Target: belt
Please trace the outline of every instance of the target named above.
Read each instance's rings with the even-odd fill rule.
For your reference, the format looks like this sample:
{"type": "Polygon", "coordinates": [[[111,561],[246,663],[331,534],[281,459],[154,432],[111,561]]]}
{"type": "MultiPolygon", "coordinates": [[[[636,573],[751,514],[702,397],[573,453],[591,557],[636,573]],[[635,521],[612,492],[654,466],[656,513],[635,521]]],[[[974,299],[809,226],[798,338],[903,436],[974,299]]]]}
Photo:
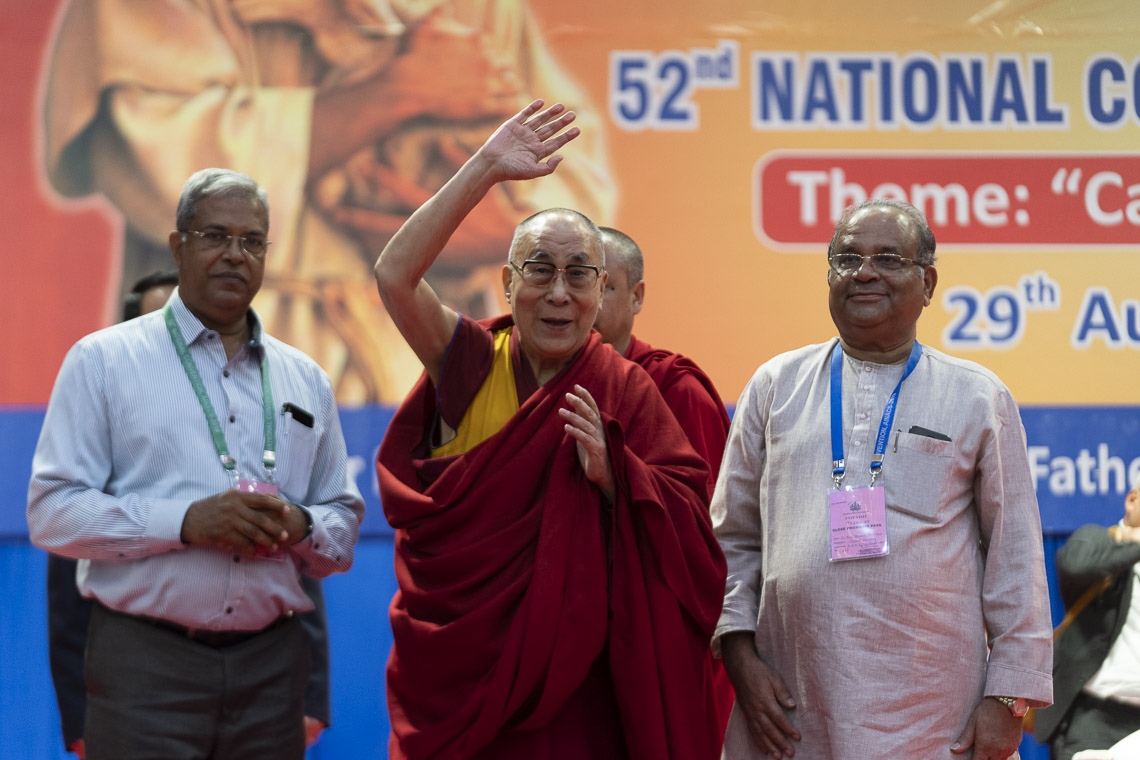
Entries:
{"type": "Polygon", "coordinates": [[[267,632],[291,622],[294,618],[291,611],[283,615],[262,629],[256,630],[214,630],[188,627],[169,621],[150,617],[119,612],[105,608],[109,613],[147,624],[156,628],[175,633],[191,641],[211,648],[220,649],[241,644],[267,632]]]}
{"type": "Polygon", "coordinates": [[[1121,717],[1130,719],[1135,722],[1140,720],[1140,706],[1110,698],[1105,699],[1083,691],[1078,694],[1077,701],[1082,702],[1085,709],[1094,709],[1121,717]]]}

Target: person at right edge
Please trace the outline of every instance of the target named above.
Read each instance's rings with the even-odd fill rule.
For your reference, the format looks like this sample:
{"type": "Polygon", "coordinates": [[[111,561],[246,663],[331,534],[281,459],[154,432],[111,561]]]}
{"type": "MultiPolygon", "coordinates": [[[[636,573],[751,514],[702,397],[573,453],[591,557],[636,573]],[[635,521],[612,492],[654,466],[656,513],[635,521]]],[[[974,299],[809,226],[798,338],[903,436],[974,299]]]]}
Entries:
{"type": "Polygon", "coordinates": [[[811,760],[879,760],[886,758],[1003,760],[1017,756],[1026,709],[1051,703],[1051,630],[1040,521],[1019,410],[1010,392],[995,375],[976,363],[953,358],[916,341],[916,324],[937,286],[934,236],[920,211],[900,201],[877,199],[851,207],[841,215],[828,250],[829,308],[840,337],[776,356],[758,369],[738,402],[711,507],[715,530],[726,555],[729,571],[723,610],[714,638],[738,697],[724,740],[726,759],[797,756],[811,760]]]}
{"type": "Polygon", "coordinates": [[[1071,536],[1056,554],[1056,566],[1061,596],[1069,610],[1087,593],[1096,594],[1056,639],[1054,664],[1055,704],[1037,714],[1034,732],[1037,741],[1051,745],[1053,760],[1070,760],[1076,752],[1087,749],[1106,749],[1140,729],[1140,610],[1140,594],[1135,592],[1140,572],[1140,484],[1130,489],[1124,501],[1125,514],[1116,526],[1084,525],[1071,536]]]}

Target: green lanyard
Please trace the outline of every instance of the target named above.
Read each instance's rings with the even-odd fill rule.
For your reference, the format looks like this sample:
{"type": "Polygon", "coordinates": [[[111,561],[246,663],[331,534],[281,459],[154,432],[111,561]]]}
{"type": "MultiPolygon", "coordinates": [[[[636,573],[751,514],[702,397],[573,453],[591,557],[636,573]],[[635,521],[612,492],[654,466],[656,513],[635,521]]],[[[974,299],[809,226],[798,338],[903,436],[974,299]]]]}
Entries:
{"type": "MultiPolygon", "coordinates": [[[[207,420],[214,445],[223,466],[234,478],[238,477],[235,460],[229,453],[224,434],[193,359],[168,302],[164,307],[163,314],[172,342],[207,420]]],[[[267,352],[263,350],[260,368],[263,400],[264,440],[263,463],[271,483],[276,462],[275,447],[276,428],[273,399],[269,379],[267,352]]]]}

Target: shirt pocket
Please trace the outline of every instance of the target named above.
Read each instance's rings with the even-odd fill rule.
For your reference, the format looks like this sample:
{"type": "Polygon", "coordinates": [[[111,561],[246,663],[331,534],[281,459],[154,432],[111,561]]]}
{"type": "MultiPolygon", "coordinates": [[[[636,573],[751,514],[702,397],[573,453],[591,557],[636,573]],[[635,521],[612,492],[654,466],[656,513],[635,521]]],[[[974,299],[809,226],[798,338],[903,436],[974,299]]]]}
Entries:
{"type": "Polygon", "coordinates": [[[894,446],[884,462],[884,483],[888,507],[928,522],[937,522],[939,509],[947,500],[952,484],[953,473],[952,460],[955,453],[953,442],[901,431],[894,446]]]}
{"type": "Polygon", "coordinates": [[[279,422],[281,434],[278,438],[277,481],[283,495],[287,500],[303,505],[308,495],[311,476],[314,467],[317,445],[317,434],[314,428],[301,424],[288,415],[283,415],[279,422]]]}

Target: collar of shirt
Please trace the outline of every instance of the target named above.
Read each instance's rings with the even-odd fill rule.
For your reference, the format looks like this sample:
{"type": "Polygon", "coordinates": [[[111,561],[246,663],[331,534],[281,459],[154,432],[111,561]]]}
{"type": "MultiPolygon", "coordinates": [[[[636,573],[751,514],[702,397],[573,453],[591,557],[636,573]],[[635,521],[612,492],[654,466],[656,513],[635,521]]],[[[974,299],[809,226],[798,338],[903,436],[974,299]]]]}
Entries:
{"type": "MultiPolygon", "coordinates": [[[[191,345],[203,336],[211,332],[189,309],[181,299],[177,287],[170,296],[170,305],[176,321],[187,345],[191,345]]],[[[264,350],[264,332],[262,322],[254,309],[251,306],[247,313],[250,329],[250,340],[248,345],[259,351],[264,350]]]]}

